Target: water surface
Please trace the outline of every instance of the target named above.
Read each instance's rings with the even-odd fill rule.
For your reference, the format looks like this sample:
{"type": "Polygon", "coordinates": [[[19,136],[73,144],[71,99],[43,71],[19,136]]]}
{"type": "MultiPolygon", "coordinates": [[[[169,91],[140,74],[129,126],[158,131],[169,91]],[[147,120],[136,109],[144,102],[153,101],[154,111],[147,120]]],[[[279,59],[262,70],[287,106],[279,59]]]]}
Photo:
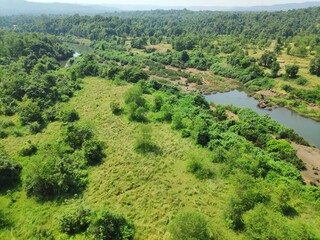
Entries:
{"type": "Polygon", "coordinates": [[[205,97],[208,101],[213,102],[217,104],[225,104],[223,105],[231,104],[238,107],[249,108],[253,110],[262,116],[268,114],[269,114],[271,118],[275,120],[279,123],[289,128],[291,128],[311,144],[316,146],[316,147],[320,148],[320,122],[301,116],[295,112],[286,108],[282,107],[277,108],[270,111],[265,109],[262,109],[257,106],[258,101],[252,97],[250,97],[244,92],[237,90],[224,93],[218,93],[210,95],[206,95],[205,97]]]}

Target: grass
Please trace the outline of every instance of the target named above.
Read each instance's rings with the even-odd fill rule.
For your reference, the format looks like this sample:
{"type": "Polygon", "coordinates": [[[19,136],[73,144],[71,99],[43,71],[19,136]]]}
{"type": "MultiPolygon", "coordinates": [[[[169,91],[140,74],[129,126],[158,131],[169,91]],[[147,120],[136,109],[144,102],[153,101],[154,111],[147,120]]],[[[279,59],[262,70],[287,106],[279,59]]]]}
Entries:
{"type": "MultiPolygon", "coordinates": [[[[116,116],[112,114],[109,105],[112,99],[123,99],[123,94],[131,85],[115,86],[109,81],[96,78],[87,78],[83,89],[66,105],[77,110],[80,115],[80,121],[89,123],[94,128],[98,138],[106,142],[106,148],[107,157],[103,163],[89,169],[89,184],[83,195],[75,197],[76,200],[81,196],[84,205],[93,209],[107,208],[122,214],[135,223],[137,230],[136,239],[167,239],[167,225],[175,214],[183,210],[198,211],[212,218],[214,227],[219,229],[227,239],[232,239],[237,236],[228,230],[220,219],[224,219],[223,214],[230,190],[227,183],[218,177],[204,181],[198,180],[186,170],[187,161],[194,155],[208,162],[210,161],[210,151],[195,146],[190,139],[182,139],[179,132],[172,130],[168,124],[149,124],[152,129],[154,142],[161,148],[162,155],[149,154],[143,155],[135,152],[133,148],[136,134],[140,124],[129,122],[126,116],[116,116]]],[[[8,196],[0,196],[1,208],[5,209],[5,214],[14,220],[12,224],[0,231],[0,239],[30,239],[35,238],[37,232],[45,230],[49,233],[52,232],[55,237],[62,239],[67,236],[59,233],[58,224],[59,217],[72,202],[56,201],[40,203],[32,198],[27,198],[24,190],[20,187],[12,195],[14,199],[13,204],[8,196]]],[[[42,133],[18,138],[10,137],[1,141],[14,160],[21,162],[23,166],[23,178],[32,165],[42,159],[38,156],[28,157],[18,157],[18,152],[28,140],[40,145],[57,140],[60,132],[60,123],[51,123],[42,133]]],[[[218,172],[219,165],[211,165],[213,171],[218,172]]],[[[73,239],[86,239],[82,236],[78,235],[73,239]]]]}

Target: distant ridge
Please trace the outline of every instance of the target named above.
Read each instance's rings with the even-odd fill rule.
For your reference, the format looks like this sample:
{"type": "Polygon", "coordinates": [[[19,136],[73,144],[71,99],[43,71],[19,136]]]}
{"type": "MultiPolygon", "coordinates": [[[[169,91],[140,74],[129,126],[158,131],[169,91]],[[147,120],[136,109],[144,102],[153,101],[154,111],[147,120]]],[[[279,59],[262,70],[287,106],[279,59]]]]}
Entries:
{"type": "Polygon", "coordinates": [[[101,13],[118,11],[120,10],[114,7],[109,7],[97,5],[83,5],[77,4],[55,3],[42,3],[30,2],[23,0],[1,0],[0,7],[0,15],[4,16],[5,15],[39,15],[43,14],[62,15],[66,14],[69,15],[77,14],[84,15],[88,15],[101,14],[101,13]]]}
{"type": "Polygon", "coordinates": [[[182,6],[169,6],[143,5],[83,5],[77,4],[55,3],[40,3],[23,0],[1,0],[0,15],[39,15],[43,14],[60,15],[74,15],[72,14],[89,15],[100,14],[108,12],[123,11],[134,11],[141,10],[143,11],[159,9],[169,10],[170,9],[186,9],[194,11],[203,11],[207,10],[212,11],[245,11],[249,12],[256,11],[285,11],[293,9],[299,9],[311,7],[320,7],[320,1],[316,1],[301,3],[294,3],[265,6],[239,7],[228,7],[206,6],[192,6],[188,7],[182,6]]]}

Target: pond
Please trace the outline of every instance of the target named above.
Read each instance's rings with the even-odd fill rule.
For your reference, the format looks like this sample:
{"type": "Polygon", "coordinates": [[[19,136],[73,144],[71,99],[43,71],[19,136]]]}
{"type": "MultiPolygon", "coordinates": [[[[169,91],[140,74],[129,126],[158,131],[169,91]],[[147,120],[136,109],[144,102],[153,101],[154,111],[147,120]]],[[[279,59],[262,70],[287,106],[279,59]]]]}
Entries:
{"type": "Polygon", "coordinates": [[[226,105],[231,104],[238,107],[246,108],[250,108],[256,112],[260,115],[264,115],[269,114],[271,118],[275,120],[279,123],[287,127],[292,129],[296,132],[311,144],[319,148],[320,148],[320,122],[301,116],[295,112],[283,107],[281,107],[271,110],[262,109],[257,106],[258,101],[252,97],[250,97],[244,92],[237,90],[228,92],[212,94],[213,95],[206,95],[205,97],[209,102],[213,102],[216,104],[222,104],[226,105]]]}

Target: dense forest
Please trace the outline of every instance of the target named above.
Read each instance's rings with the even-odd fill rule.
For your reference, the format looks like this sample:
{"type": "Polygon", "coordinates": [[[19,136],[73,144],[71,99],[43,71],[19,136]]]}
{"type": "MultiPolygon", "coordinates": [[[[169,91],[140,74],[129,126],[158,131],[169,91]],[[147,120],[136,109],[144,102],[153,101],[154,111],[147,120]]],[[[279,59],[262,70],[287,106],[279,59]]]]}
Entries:
{"type": "MultiPolygon", "coordinates": [[[[318,150],[291,129],[279,124],[267,115],[261,116],[251,110],[230,105],[219,105],[207,102],[203,94],[244,88],[268,108],[283,106],[320,121],[320,7],[299,10],[245,13],[174,11],[124,12],[93,16],[13,16],[0,18],[0,239],[171,239],[175,240],[198,239],[320,239],[320,211],[319,169],[315,165],[312,170],[296,150],[303,148],[315,154],[318,150]],[[306,173],[311,173],[316,177],[308,178],[306,173]]],[[[320,154],[312,156],[316,161],[320,154]]]]}

